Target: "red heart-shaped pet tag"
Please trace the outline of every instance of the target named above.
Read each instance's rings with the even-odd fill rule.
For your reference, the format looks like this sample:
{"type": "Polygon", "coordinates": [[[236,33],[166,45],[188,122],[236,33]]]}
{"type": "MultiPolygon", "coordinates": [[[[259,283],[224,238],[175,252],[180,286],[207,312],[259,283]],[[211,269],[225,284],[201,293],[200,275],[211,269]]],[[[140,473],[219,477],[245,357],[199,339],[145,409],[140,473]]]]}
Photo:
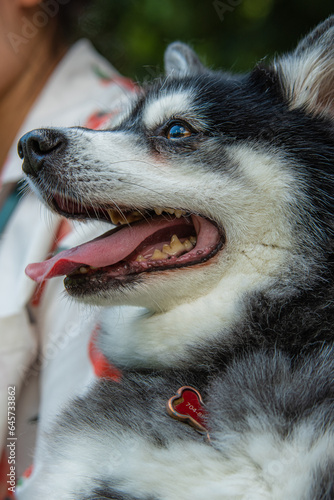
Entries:
{"type": "Polygon", "coordinates": [[[177,420],[187,423],[193,427],[202,434],[206,434],[209,439],[208,432],[204,425],[204,420],[205,412],[202,398],[199,392],[191,386],[183,386],[177,391],[176,395],[169,399],[167,406],[167,410],[169,415],[177,420]]]}

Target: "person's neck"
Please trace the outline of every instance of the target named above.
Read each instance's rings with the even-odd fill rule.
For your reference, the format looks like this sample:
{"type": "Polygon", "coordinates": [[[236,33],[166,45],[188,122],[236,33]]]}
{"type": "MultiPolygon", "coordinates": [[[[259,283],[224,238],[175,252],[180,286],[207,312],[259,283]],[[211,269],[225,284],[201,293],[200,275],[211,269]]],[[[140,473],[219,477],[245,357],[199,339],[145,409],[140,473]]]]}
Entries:
{"type": "Polygon", "coordinates": [[[46,43],[34,43],[34,50],[30,52],[30,56],[21,73],[14,83],[0,98],[0,173],[3,167],[10,148],[25,118],[55,67],[65,52],[65,48],[63,47],[56,51],[51,49],[50,44],[46,43]]]}

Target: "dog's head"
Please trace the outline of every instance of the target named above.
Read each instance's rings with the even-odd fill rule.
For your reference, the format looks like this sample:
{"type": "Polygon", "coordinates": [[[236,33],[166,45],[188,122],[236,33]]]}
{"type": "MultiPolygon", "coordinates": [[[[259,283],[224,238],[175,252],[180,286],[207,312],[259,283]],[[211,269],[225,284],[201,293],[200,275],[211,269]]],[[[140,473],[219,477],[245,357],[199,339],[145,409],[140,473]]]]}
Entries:
{"type": "Polygon", "coordinates": [[[24,161],[23,167],[33,188],[52,210],[73,219],[98,219],[118,225],[115,229],[89,243],[62,253],[45,263],[31,266],[28,273],[37,280],[65,274],[65,287],[71,295],[92,303],[138,305],[163,314],[173,309],[179,329],[183,320],[204,331],[200,318],[204,309],[212,333],[235,322],[242,313],[243,296],[262,292],[273,298],[292,295],[311,286],[332,249],[334,117],[334,17],[331,17],[301,42],[293,53],[278,59],[268,66],[259,65],[250,74],[235,76],[206,69],[188,46],[178,42],[169,46],[165,55],[166,77],[141,90],[111,130],[96,131],[80,128],[34,130],[20,140],[19,152],[24,161]]]}

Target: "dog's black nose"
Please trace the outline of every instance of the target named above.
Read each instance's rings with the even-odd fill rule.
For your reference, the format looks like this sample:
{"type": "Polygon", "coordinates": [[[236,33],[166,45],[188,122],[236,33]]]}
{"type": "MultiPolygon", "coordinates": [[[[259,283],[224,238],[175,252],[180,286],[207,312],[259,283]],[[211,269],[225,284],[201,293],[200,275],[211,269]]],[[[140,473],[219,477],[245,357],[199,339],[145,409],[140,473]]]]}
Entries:
{"type": "Polygon", "coordinates": [[[18,142],[18,153],[20,158],[24,160],[22,168],[25,173],[36,177],[45,164],[46,160],[52,160],[63,150],[67,143],[67,140],[63,133],[54,129],[36,129],[25,134],[18,142]]]}

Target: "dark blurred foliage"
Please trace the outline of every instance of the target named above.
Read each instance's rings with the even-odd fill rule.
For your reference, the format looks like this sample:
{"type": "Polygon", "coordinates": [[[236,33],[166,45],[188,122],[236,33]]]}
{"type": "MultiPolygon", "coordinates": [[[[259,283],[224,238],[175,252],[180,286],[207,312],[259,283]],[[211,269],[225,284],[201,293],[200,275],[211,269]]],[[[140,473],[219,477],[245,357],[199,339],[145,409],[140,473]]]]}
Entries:
{"type": "Polygon", "coordinates": [[[162,69],[163,52],[168,43],[175,40],[180,40],[190,43],[200,56],[203,62],[215,68],[222,68],[239,72],[249,69],[258,61],[268,56],[293,49],[299,39],[334,10],[333,0],[163,0],[91,0],[78,18],[78,35],[90,38],[98,50],[109,59],[121,73],[139,81],[154,78],[162,69]]]}

